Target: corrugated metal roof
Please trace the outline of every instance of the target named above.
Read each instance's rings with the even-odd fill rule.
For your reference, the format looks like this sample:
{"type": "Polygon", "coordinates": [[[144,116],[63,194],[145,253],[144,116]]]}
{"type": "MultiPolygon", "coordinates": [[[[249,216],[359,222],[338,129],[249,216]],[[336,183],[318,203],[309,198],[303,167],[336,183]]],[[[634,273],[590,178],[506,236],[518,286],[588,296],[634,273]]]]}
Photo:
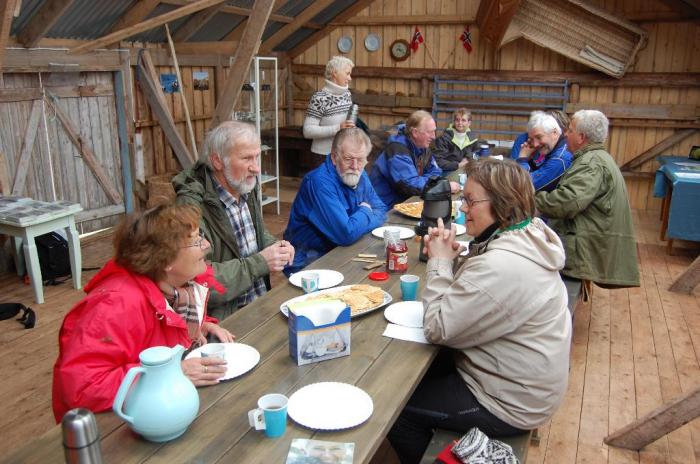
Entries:
{"type": "Polygon", "coordinates": [[[47,37],[90,40],[98,38],[108,33],[113,25],[133,4],[136,0],[118,0],[100,1],[97,9],[95,0],[76,0],[47,33],[47,37]]]}
{"type": "Polygon", "coordinates": [[[300,28],[288,37],[276,47],[275,46],[274,51],[287,51],[293,48],[316,31],[314,29],[300,28]]]}
{"type": "Polygon", "coordinates": [[[213,41],[217,41],[221,40],[246,18],[245,17],[226,13],[220,13],[215,16],[194,34],[189,40],[190,42],[213,41]]]}
{"type": "Polygon", "coordinates": [[[11,35],[16,35],[18,31],[25,27],[31,18],[42,4],[43,4],[45,0],[26,0],[22,2],[19,16],[13,20],[11,30],[11,35]]]}
{"type": "MultiPolygon", "coordinates": [[[[138,0],[76,0],[61,17],[45,36],[49,38],[60,38],[82,40],[92,40],[106,35],[120,17],[128,11],[138,0]]],[[[222,39],[244,20],[243,16],[222,12],[215,16],[188,41],[217,41],[222,39]]],[[[23,0],[19,16],[12,21],[12,34],[16,34],[26,26],[46,0],[23,0]]],[[[312,22],[323,25],[352,4],[354,0],[337,0],[314,18],[312,22]]],[[[274,13],[287,16],[295,17],[315,2],[312,0],[288,0],[274,13]]],[[[159,43],[167,41],[163,27],[158,27],[128,38],[127,40],[159,43]]],[[[275,49],[281,51],[286,51],[292,48],[316,31],[302,28],[295,32],[275,49]]],[[[154,17],[178,9],[177,5],[161,3],[150,13],[146,19],[154,17]]],[[[263,34],[264,41],[287,24],[270,20],[263,34]]],[[[250,9],[254,6],[255,0],[229,0],[225,4],[250,9]]],[[[175,33],[191,16],[178,19],[170,23],[171,32],[175,33]]]]}

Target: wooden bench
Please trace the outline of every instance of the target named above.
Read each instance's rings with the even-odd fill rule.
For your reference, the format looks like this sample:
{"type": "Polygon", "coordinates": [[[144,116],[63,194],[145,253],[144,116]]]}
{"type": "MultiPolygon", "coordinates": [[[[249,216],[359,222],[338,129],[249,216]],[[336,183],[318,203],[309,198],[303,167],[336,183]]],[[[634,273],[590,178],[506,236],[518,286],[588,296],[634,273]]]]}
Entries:
{"type": "MultiPolygon", "coordinates": [[[[433,437],[430,442],[419,464],[433,464],[439,453],[450,444],[464,436],[464,433],[440,429],[435,429],[433,437]]],[[[527,455],[531,439],[534,439],[533,434],[537,431],[535,430],[524,434],[508,437],[497,438],[497,440],[507,444],[512,448],[513,452],[521,464],[525,464],[527,459],[527,455]]]]}

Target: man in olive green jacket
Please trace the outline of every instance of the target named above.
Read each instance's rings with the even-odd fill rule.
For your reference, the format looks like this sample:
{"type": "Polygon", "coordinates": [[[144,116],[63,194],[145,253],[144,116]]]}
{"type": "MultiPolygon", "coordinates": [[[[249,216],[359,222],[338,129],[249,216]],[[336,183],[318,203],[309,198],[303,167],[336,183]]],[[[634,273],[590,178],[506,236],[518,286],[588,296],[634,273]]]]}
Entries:
{"type": "Polygon", "coordinates": [[[559,235],[565,247],[566,263],[561,273],[569,295],[569,308],[573,316],[581,288],[581,280],[589,280],[604,288],[614,288],[639,286],[639,276],[634,228],[624,179],[615,161],[603,146],[608,134],[608,121],[604,114],[595,110],[580,110],[573,115],[567,137],[569,149],[574,153],[573,163],[563,176],[558,186],[550,192],[537,192],[536,205],[539,212],[550,219],[550,225],[559,235]]]}
{"type": "Polygon", "coordinates": [[[286,241],[279,241],[266,229],[262,220],[258,195],[257,176],[259,172],[260,140],[253,125],[228,120],[207,134],[202,160],[175,176],[172,181],[179,203],[197,205],[202,212],[201,231],[211,245],[211,254],[206,258],[211,261],[216,278],[226,289],[225,294],[211,293],[208,304],[208,313],[221,320],[264,293],[270,288],[269,275],[271,271],[281,271],[286,264],[293,262],[294,248],[286,241]]]}

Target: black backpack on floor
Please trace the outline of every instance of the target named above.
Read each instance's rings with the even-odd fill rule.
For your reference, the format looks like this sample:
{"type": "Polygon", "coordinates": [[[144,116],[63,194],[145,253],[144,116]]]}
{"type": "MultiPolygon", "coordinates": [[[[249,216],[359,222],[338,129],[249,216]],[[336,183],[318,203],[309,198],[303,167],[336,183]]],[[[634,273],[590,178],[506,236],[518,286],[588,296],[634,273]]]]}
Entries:
{"type": "Polygon", "coordinates": [[[68,279],[66,278],[71,275],[71,273],[68,242],[59,234],[55,232],[51,232],[35,238],[36,247],[41,269],[42,279],[46,285],[57,285],[68,279]],[[64,277],[67,279],[56,280],[64,277]]]}

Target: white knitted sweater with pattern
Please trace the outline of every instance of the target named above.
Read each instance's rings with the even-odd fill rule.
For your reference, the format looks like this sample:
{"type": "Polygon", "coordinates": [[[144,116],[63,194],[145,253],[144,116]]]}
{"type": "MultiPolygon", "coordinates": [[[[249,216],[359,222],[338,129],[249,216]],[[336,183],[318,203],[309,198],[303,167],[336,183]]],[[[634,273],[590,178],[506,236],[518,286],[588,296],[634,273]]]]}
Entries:
{"type": "Polygon", "coordinates": [[[344,87],[326,79],[323,89],[313,94],[310,100],[303,126],[303,137],[313,140],[311,150],[315,154],[326,155],[330,153],[333,138],[340,129],[340,124],[346,120],[348,112],[352,104],[351,94],[347,86],[344,87]]]}

